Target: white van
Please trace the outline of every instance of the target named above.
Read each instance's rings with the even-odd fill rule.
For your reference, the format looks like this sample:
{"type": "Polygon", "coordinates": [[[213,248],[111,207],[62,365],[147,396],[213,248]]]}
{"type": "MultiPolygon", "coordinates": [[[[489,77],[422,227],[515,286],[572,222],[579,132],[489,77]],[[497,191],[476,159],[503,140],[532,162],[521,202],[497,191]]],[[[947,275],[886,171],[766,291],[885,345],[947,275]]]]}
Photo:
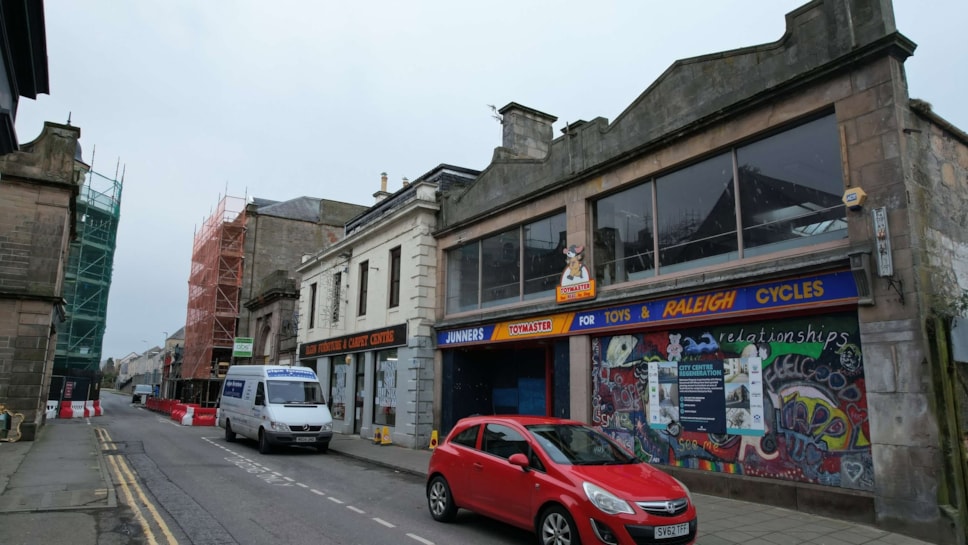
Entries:
{"type": "Polygon", "coordinates": [[[259,451],[266,455],[275,445],[290,445],[313,446],[320,452],[327,452],[332,436],[333,421],[316,375],[312,368],[262,365],[231,365],[226,374],[219,403],[218,425],[224,429],[226,441],[232,442],[239,435],[258,441],[259,451]]]}

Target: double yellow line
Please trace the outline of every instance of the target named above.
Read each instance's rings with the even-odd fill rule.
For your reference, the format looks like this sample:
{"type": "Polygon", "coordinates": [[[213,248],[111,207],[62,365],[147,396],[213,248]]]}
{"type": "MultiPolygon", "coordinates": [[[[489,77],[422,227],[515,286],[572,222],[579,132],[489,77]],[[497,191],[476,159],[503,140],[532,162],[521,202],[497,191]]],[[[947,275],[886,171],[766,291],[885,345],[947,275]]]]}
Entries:
{"type": "MultiPolygon", "coordinates": [[[[123,456],[117,455],[107,456],[114,483],[120,486],[124,501],[132,510],[146,538],[148,545],[159,545],[152,527],[146,516],[150,516],[155,525],[169,545],[178,545],[177,541],[151,501],[147,497],[132,471],[123,456]],[[139,499],[136,503],[135,496],[139,499]]],[[[107,430],[100,428],[95,428],[95,432],[105,451],[117,451],[116,447],[107,430]]]]}

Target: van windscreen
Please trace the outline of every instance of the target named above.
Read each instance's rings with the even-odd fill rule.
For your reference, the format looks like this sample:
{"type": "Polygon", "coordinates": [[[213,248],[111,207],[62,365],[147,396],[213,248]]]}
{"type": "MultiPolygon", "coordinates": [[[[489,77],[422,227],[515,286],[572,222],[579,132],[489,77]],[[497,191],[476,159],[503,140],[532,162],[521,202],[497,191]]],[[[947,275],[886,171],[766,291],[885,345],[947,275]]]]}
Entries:
{"type": "Polygon", "coordinates": [[[279,380],[266,380],[268,393],[267,397],[269,403],[278,404],[325,404],[321,389],[318,382],[310,382],[279,380]]]}

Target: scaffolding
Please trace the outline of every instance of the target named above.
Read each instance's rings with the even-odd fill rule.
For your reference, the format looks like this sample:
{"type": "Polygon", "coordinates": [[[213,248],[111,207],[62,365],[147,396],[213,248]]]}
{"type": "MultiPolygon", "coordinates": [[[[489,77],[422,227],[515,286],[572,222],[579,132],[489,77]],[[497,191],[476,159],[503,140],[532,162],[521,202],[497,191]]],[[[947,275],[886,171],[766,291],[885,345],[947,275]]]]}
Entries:
{"type": "Polygon", "coordinates": [[[211,394],[212,384],[199,384],[198,381],[207,382],[217,379],[218,362],[230,363],[239,312],[239,300],[242,280],[245,204],[244,198],[226,196],[221,199],[215,212],[206,219],[195,235],[191,266],[183,361],[180,368],[180,376],[175,380],[194,381],[179,388],[184,396],[186,390],[192,392],[192,397],[200,397],[199,402],[205,402],[211,394]]]}
{"type": "Polygon", "coordinates": [[[106,323],[108,298],[112,275],[117,234],[120,217],[120,207],[123,179],[110,178],[90,169],[76,199],[76,238],[70,243],[64,277],[63,291],[66,321],[58,327],[57,341],[54,358],[54,368],[59,372],[99,372],[102,352],[102,344],[106,323]]]}

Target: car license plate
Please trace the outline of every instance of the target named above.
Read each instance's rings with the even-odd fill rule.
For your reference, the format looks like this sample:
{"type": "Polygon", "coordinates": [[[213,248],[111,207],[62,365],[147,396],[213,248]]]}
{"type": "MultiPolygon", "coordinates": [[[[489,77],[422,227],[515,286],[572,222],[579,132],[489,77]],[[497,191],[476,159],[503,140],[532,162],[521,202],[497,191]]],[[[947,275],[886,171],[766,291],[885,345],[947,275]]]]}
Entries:
{"type": "Polygon", "coordinates": [[[659,526],[655,527],[655,534],[654,532],[655,539],[660,539],[676,537],[687,535],[689,531],[689,524],[686,523],[667,526],[659,526]]]}
{"type": "Polygon", "coordinates": [[[317,438],[313,437],[296,437],[296,442],[315,442],[317,438]]]}

